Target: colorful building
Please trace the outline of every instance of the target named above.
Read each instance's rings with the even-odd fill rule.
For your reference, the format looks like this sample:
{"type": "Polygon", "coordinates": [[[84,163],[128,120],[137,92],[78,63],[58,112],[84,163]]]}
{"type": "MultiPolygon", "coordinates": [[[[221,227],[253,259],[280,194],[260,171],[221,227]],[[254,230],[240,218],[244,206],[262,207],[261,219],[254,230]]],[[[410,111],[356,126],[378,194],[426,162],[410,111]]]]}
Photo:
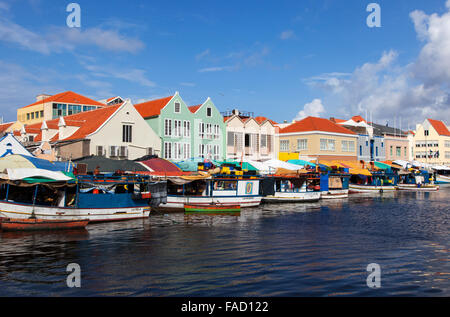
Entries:
{"type": "Polygon", "coordinates": [[[99,102],[71,91],[68,91],[54,95],[41,94],[36,97],[36,102],[26,106],[22,107],[17,110],[17,122],[22,125],[29,124],[41,123],[45,120],[51,120],[63,116],[67,116],[81,112],[93,110],[98,108],[102,108],[106,106],[105,104],[99,102]]]}
{"type": "Polygon", "coordinates": [[[15,134],[26,147],[35,153],[63,160],[75,159],[91,155],[97,155],[117,159],[135,159],[146,155],[160,152],[160,143],[158,137],[143,119],[129,100],[124,103],[61,117],[39,123],[23,126],[20,131],[15,131],[15,134]]]}
{"type": "Polygon", "coordinates": [[[277,158],[277,148],[275,140],[278,129],[275,122],[262,116],[254,117],[252,113],[246,112],[240,112],[236,109],[230,112],[222,113],[224,116],[224,121],[226,125],[227,137],[226,158],[234,160],[247,159],[257,161],[277,158]]]}
{"type": "MultiPolygon", "coordinates": [[[[358,160],[369,161],[383,161],[386,159],[385,146],[385,142],[383,134],[376,134],[372,125],[366,122],[364,118],[360,116],[355,116],[348,120],[342,120],[338,119],[330,118],[330,120],[354,132],[358,135],[357,148],[356,146],[357,152],[358,160]]],[[[375,130],[377,132],[379,130],[375,130]]]]}
{"type": "Polygon", "coordinates": [[[427,119],[421,124],[417,124],[414,139],[414,154],[415,160],[424,163],[440,165],[450,165],[450,132],[447,126],[441,120],[427,119]]]}
{"type": "Polygon", "coordinates": [[[373,123],[370,123],[374,130],[374,134],[380,136],[384,137],[384,144],[386,160],[390,161],[401,160],[408,160],[409,156],[409,142],[407,134],[403,131],[397,128],[390,127],[387,125],[381,125],[373,123]]]}
{"type": "Polygon", "coordinates": [[[358,135],[354,132],[326,119],[311,116],[293,123],[279,130],[279,159],[284,161],[292,159],[321,160],[333,160],[356,161],[357,157],[356,145],[358,140],[358,135]]]}
{"type": "Polygon", "coordinates": [[[217,160],[223,160],[225,157],[225,144],[226,140],[225,129],[225,124],[222,116],[209,97],[202,104],[188,107],[180,96],[177,91],[173,96],[149,101],[134,105],[137,110],[160,139],[161,157],[175,161],[186,160],[193,157],[198,157],[217,160]]]}

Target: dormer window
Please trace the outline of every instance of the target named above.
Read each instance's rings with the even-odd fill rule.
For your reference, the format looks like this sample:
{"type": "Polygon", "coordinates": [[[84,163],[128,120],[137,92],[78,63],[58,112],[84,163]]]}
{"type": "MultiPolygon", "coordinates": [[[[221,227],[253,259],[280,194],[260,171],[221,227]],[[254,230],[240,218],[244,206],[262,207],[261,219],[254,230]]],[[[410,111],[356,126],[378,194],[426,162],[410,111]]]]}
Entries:
{"type": "Polygon", "coordinates": [[[174,107],[175,114],[176,113],[180,113],[180,104],[179,102],[175,102],[174,107]]]}
{"type": "Polygon", "coordinates": [[[207,110],[207,115],[208,117],[212,117],[212,108],[209,107],[205,110],[207,110]]]}

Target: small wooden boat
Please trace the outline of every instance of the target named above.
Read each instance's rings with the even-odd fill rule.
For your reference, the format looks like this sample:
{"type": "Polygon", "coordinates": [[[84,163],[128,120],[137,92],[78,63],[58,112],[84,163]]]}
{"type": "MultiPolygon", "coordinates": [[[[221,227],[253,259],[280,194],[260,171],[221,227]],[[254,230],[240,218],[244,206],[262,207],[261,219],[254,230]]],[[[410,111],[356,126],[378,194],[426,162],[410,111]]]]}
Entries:
{"type": "Polygon", "coordinates": [[[184,204],[185,215],[186,214],[193,214],[216,215],[233,215],[240,214],[241,209],[241,205],[222,205],[218,204],[200,205],[192,205],[184,204]]]}
{"type": "Polygon", "coordinates": [[[77,229],[81,229],[85,228],[89,221],[88,219],[75,220],[45,220],[33,218],[25,219],[3,218],[1,221],[1,229],[4,231],[26,231],[49,230],[77,229]]]}

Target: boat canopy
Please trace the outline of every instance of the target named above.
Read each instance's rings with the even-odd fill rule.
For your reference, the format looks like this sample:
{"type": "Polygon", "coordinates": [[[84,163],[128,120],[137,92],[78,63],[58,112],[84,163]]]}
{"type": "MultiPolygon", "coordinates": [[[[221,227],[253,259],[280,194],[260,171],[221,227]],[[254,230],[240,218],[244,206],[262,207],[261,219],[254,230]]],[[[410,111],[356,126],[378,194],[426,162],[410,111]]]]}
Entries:
{"type": "Polygon", "coordinates": [[[391,169],[391,165],[386,164],[381,162],[376,162],[378,161],[374,162],[375,167],[377,167],[379,169],[386,170],[391,169]]]}
{"type": "Polygon", "coordinates": [[[308,161],[297,159],[294,159],[286,161],[289,163],[298,165],[303,166],[309,166],[307,165],[314,167],[316,166],[316,164],[308,161]]]}
{"type": "Polygon", "coordinates": [[[69,162],[53,162],[46,160],[20,154],[13,154],[0,158],[0,172],[4,171],[9,168],[13,169],[22,168],[42,169],[52,171],[58,171],[73,172],[73,163],[69,162]]]}

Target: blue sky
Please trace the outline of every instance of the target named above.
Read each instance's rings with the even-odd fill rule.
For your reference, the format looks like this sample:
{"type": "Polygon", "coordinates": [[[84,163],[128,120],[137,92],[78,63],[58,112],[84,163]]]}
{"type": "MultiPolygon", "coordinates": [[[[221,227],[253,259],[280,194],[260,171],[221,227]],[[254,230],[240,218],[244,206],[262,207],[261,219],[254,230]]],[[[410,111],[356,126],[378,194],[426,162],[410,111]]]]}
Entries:
{"type": "Polygon", "coordinates": [[[55,93],[71,90],[98,100],[118,95],[136,102],[171,95],[177,90],[189,105],[200,104],[209,96],[221,111],[237,108],[263,115],[280,122],[308,115],[344,118],[353,115],[371,113],[374,120],[383,123],[402,116],[405,124],[412,125],[426,117],[439,116],[450,124],[448,85],[450,75],[438,73],[448,56],[442,56],[442,65],[436,65],[434,73],[427,66],[433,49],[441,51],[439,45],[446,45],[449,15],[445,0],[418,1],[404,0],[375,1],[381,6],[381,28],[368,28],[366,6],[373,1],[353,0],[254,1],[77,1],[81,8],[81,29],[71,29],[66,26],[68,1],[34,0],[0,0],[0,105],[5,121],[15,120],[15,108],[32,103],[38,93],[55,93]],[[428,23],[433,23],[445,29],[440,38],[434,38],[428,23]]]}

